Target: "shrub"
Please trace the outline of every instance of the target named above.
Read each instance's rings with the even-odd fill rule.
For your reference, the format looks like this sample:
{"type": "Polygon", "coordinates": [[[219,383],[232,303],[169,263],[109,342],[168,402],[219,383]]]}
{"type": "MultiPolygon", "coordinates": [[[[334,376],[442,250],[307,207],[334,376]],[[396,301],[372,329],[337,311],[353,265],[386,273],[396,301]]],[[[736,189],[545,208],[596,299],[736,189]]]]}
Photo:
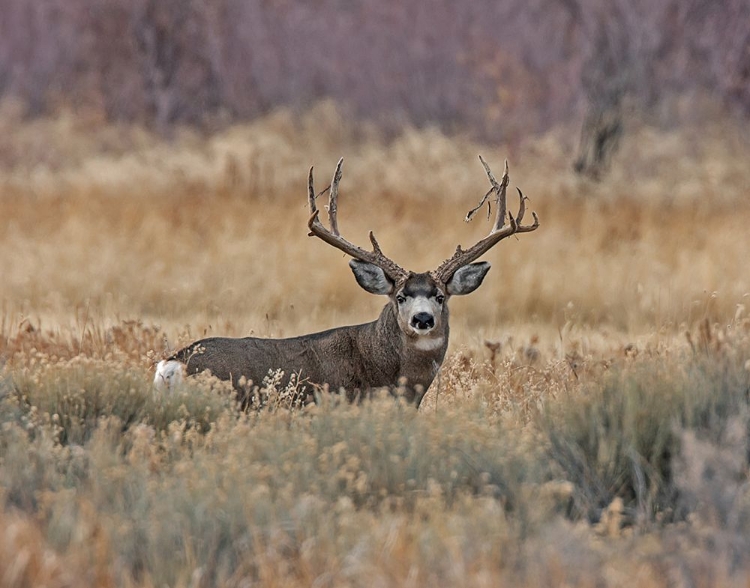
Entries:
{"type": "Polygon", "coordinates": [[[682,430],[688,430],[714,441],[721,439],[733,417],[744,413],[747,408],[750,375],[744,363],[748,348],[746,338],[741,337],[723,344],[714,336],[702,350],[673,355],[664,353],[635,364],[621,366],[598,382],[588,385],[580,397],[561,399],[549,404],[541,422],[550,442],[550,456],[562,469],[565,475],[577,487],[574,495],[577,515],[596,522],[605,508],[618,496],[624,501],[627,517],[631,521],[649,522],[656,515],[682,518],[686,513],[674,510],[679,491],[674,478],[674,459],[680,452],[682,430]]]}

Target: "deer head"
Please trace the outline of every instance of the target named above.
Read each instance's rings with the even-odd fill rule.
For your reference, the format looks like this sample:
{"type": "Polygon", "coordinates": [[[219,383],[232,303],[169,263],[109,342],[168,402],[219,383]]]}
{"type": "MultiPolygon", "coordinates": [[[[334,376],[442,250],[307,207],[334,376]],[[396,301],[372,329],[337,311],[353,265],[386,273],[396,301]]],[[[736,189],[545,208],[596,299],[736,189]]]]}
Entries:
{"type": "Polygon", "coordinates": [[[512,235],[535,230],[539,225],[538,216],[533,212],[534,223],[530,225],[522,225],[527,198],[518,190],[520,200],[517,218],[506,212],[506,192],[509,181],[507,160],[500,183],[496,180],[485,160],[479,156],[492,186],[481,200],[479,205],[467,214],[465,220],[469,221],[491,196],[495,193],[495,221],[488,235],[466,251],[459,245],[451,258],[445,260],[435,271],[420,273],[407,271],[384,255],[373,233],[368,233],[373,251],[368,251],[353,244],[340,235],[337,221],[338,189],[342,174],[343,158],[339,160],[330,187],[315,195],[312,167],[308,179],[308,198],[311,215],[308,222],[311,236],[315,236],[352,257],[349,264],[359,285],[369,293],[388,296],[395,312],[400,330],[416,348],[427,350],[436,348],[443,344],[448,330],[448,301],[451,296],[469,294],[479,287],[490,268],[490,263],[475,261],[502,240],[512,235]],[[328,214],[330,230],[321,223],[316,202],[317,197],[329,190],[328,214]]]}

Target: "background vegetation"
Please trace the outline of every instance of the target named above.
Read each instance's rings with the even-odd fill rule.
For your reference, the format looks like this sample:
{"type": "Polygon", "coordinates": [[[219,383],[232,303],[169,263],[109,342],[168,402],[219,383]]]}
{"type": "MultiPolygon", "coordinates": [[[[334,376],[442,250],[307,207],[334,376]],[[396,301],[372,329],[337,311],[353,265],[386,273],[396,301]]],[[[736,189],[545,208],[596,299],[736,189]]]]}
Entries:
{"type": "Polygon", "coordinates": [[[99,119],[154,123],[164,133],[175,121],[214,126],[264,115],[283,105],[301,113],[322,99],[333,98],[352,115],[374,121],[397,135],[404,123],[439,126],[446,131],[469,131],[480,139],[512,143],[575,118],[593,123],[635,111],[664,126],[713,116],[716,106],[745,118],[750,112],[750,45],[746,24],[750,16],[749,0],[664,0],[660,2],[611,0],[474,0],[460,4],[446,0],[425,3],[385,0],[381,2],[321,0],[311,3],[298,0],[109,0],[103,3],[86,0],[1,0],[3,20],[0,24],[0,92],[21,99],[32,114],[56,111],[66,105],[99,119]]]}
{"type": "Polygon", "coordinates": [[[749,171],[746,1],[621,4],[588,1],[442,5],[264,2],[23,2],[0,0],[0,431],[0,583],[4,586],[501,586],[740,586],[750,579],[749,412],[750,376],[749,171]],[[512,184],[523,188],[543,223],[537,232],[506,241],[486,257],[494,267],[476,294],[452,301],[452,338],[448,358],[419,412],[385,397],[353,407],[329,398],[304,409],[289,407],[289,394],[268,378],[266,406],[241,414],[225,385],[197,378],[169,395],[151,388],[155,361],[203,334],[287,336],[374,319],[384,301],[359,290],[341,254],[306,235],[305,177],[311,164],[323,188],[339,156],[345,156],[339,215],[343,234],[361,245],[372,228],[386,252],[410,270],[433,269],[460,244],[469,245],[489,231],[487,220],[461,221],[487,188],[478,152],[497,170],[508,157],[512,184]]]}

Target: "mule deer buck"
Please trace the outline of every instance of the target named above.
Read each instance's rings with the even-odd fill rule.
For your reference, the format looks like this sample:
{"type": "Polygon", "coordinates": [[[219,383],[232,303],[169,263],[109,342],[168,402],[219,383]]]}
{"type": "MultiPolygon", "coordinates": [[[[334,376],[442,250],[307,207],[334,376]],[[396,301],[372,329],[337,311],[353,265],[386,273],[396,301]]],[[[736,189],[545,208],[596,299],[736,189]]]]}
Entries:
{"type": "Polygon", "coordinates": [[[283,369],[287,383],[292,373],[307,392],[328,388],[337,392],[344,390],[349,401],[366,396],[374,390],[385,388],[418,406],[441,366],[448,346],[449,326],[448,300],[451,296],[469,294],[480,286],[490,267],[488,262],[474,262],[504,238],[538,229],[538,216],[533,212],[534,224],[522,225],[527,200],[519,189],[520,206],[516,217],[506,213],[506,192],[509,181],[507,162],[501,181],[497,181],[486,162],[479,156],[492,186],[478,206],[467,214],[467,222],[494,193],[496,212],[494,223],[488,235],[466,251],[457,246],[454,254],[433,271],[421,273],[407,271],[384,255],[373,233],[369,233],[372,251],[359,248],[340,235],[337,221],[338,195],[343,159],[338,162],[331,185],[327,210],[330,230],[320,223],[311,167],[308,180],[309,222],[310,234],[352,257],[349,264],[359,285],[369,293],[387,296],[389,300],[377,320],[364,324],[340,327],[317,333],[287,339],[237,338],[211,337],[191,344],[158,364],[155,377],[156,387],[168,387],[181,380],[184,374],[192,375],[209,370],[212,375],[232,382],[245,406],[252,400],[249,387],[253,383],[257,385],[274,370],[283,369]]]}

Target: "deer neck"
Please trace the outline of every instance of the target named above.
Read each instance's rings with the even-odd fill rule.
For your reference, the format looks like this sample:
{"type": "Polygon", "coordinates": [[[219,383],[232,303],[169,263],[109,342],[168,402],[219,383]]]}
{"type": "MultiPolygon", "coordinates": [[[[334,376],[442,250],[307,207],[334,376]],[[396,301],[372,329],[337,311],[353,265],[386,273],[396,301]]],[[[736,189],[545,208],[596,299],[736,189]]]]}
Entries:
{"type": "Polygon", "coordinates": [[[449,335],[447,309],[439,328],[426,336],[411,335],[403,332],[399,325],[396,311],[392,304],[387,304],[377,320],[373,323],[375,334],[373,341],[377,349],[386,351],[397,359],[406,377],[415,377],[419,374],[418,380],[423,381],[422,372],[431,374],[430,381],[434,375],[436,361],[438,369],[442,362],[447,349],[449,335]]]}

